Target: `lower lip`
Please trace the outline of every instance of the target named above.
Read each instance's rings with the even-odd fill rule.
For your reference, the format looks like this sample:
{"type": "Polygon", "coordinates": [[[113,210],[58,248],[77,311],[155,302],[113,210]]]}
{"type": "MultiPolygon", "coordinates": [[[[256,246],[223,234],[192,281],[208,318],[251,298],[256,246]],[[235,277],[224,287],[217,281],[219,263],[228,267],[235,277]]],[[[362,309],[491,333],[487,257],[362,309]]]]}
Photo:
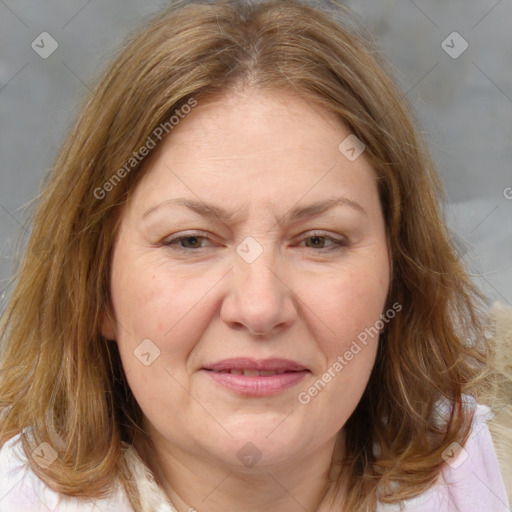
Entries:
{"type": "Polygon", "coordinates": [[[286,390],[292,387],[301,381],[309,372],[308,370],[300,371],[290,372],[268,376],[249,376],[203,370],[214,380],[225,387],[239,394],[247,396],[268,396],[277,394],[286,390]]]}

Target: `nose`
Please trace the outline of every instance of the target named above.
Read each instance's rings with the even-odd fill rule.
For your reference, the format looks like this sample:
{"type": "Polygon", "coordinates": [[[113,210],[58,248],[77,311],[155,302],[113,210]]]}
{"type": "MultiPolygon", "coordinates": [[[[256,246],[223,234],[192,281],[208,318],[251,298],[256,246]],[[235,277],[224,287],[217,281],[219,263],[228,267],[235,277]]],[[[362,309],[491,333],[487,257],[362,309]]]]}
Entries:
{"type": "Polygon", "coordinates": [[[222,320],[232,328],[240,330],[245,328],[252,335],[268,336],[277,334],[281,330],[287,329],[295,322],[297,315],[297,302],[290,276],[290,272],[283,271],[284,266],[276,264],[276,258],[264,251],[255,261],[249,263],[237,255],[233,269],[229,274],[229,289],[223,302],[220,314],[222,320]]]}

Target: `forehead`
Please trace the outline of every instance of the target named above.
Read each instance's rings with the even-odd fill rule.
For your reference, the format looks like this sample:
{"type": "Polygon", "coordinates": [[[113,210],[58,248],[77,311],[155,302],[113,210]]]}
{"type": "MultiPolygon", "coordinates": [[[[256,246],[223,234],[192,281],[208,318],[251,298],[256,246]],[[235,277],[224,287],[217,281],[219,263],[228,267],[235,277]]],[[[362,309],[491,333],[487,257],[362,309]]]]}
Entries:
{"type": "Polygon", "coordinates": [[[180,153],[180,148],[188,151],[192,149],[201,156],[213,151],[217,158],[252,158],[255,151],[280,152],[288,149],[292,154],[316,153],[320,147],[337,146],[342,135],[350,133],[339,117],[319,105],[289,89],[273,89],[269,90],[247,89],[248,90],[220,94],[197,100],[197,105],[191,112],[184,116],[154,153],[171,150],[176,154],[180,153]]]}
{"type": "Polygon", "coordinates": [[[181,196],[206,202],[213,197],[218,199],[217,203],[243,203],[248,199],[263,205],[287,203],[292,206],[307,195],[308,204],[330,196],[333,189],[354,189],[360,195],[375,185],[375,174],[363,155],[351,162],[340,150],[340,145],[351,133],[336,115],[288,90],[261,91],[251,90],[243,93],[229,94],[211,98],[195,107],[157,148],[148,160],[138,195],[143,197],[145,212],[156,201],[181,196]]]}

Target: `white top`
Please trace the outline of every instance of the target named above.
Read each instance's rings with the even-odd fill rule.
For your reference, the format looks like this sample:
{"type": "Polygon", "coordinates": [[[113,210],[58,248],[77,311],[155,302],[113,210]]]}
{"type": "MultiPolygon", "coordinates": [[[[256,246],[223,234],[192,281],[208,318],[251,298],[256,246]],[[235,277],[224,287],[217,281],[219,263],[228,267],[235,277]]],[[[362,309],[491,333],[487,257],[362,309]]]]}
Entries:
{"type": "MultiPolygon", "coordinates": [[[[398,504],[388,505],[380,504],[375,512],[511,512],[504,483],[491,437],[486,421],[494,416],[488,407],[478,404],[470,437],[462,451],[458,446],[448,447],[444,455],[447,465],[440,475],[436,484],[422,495],[398,504]]],[[[118,486],[109,499],[83,500],[61,496],[47,487],[23,462],[25,460],[18,435],[4,444],[0,451],[0,512],[133,512],[123,489],[118,486]]],[[[153,510],[161,512],[174,510],[172,506],[163,504],[153,510]]]]}

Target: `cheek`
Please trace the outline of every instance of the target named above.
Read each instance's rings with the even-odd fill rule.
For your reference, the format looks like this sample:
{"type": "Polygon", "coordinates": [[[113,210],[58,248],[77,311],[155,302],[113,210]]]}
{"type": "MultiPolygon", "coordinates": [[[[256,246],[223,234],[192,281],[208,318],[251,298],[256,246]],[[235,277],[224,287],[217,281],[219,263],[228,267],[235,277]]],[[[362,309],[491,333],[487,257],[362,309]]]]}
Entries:
{"type": "Polygon", "coordinates": [[[164,430],[167,422],[176,412],[187,408],[187,394],[183,392],[183,386],[188,387],[186,362],[202,329],[207,315],[204,304],[199,300],[205,295],[205,282],[185,274],[170,271],[157,262],[134,258],[123,261],[119,252],[112,291],[118,334],[117,341],[122,363],[130,389],[146,417],[163,422],[161,426],[164,430]]]}
{"type": "MultiPolygon", "coordinates": [[[[366,340],[368,345],[377,341],[378,337],[375,333],[375,327],[383,314],[389,286],[389,274],[388,259],[386,253],[382,249],[378,254],[371,253],[366,257],[360,255],[343,268],[336,271],[317,280],[317,285],[308,287],[301,297],[304,303],[308,305],[309,315],[317,321],[310,321],[319,328],[315,335],[329,361],[348,350],[354,340],[366,340]]],[[[367,350],[362,350],[358,357],[359,360],[364,351],[371,358],[372,354],[367,350]]]]}
{"type": "Polygon", "coordinates": [[[208,283],[182,269],[176,270],[158,259],[129,257],[130,256],[120,249],[113,263],[114,269],[111,285],[114,306],[116,317],[121,329],[120,335],[134,338],[141,337],[162,340],[173,336],[173,332],[180,329],[180,323],[186,323],[188,316],[194,309],[205,292],[208,283]]]}
{"type": "Polygon", "coordinates": [[[177,269],[160,259],[128,257],[119,251],[115,263],[112,285],[112,292],[115,314],[118,324],[118,334],[117,341],[124,369],[134,394],[142,406],[169,400],[169,392],[176,397],[182,394],[179,383],[186,385],[188,378],[190,356],[212,319],[212,312],[215,307],[208,292],[214,288],[219,278],[215,273],[203,273],[182,268],[177,269]],[[150,362],[148,367],[143,364],[150,362]]]}
{"type": "Polygon", "coordinates": [[[374,365],[378,347],[381,314],[385,314],[384,308],[389,286],[389,272],[386,259],[370,258],[372,264],[358,263],[351,266],[350,271],[337,272],[321,282],[321,286],[314,288],[304,299],[315,313],[309,323],[317,326],[315,336],[318,346],[324,357],[324,364],[322,368],[318,368],[307,387],[303,387],[297,401],[312,411],[307,417],[306,422],[316,420],[321,417],[325,417],[324,430],[329,433],[346,422],[357,406],[365,390],[374,365]]]}

